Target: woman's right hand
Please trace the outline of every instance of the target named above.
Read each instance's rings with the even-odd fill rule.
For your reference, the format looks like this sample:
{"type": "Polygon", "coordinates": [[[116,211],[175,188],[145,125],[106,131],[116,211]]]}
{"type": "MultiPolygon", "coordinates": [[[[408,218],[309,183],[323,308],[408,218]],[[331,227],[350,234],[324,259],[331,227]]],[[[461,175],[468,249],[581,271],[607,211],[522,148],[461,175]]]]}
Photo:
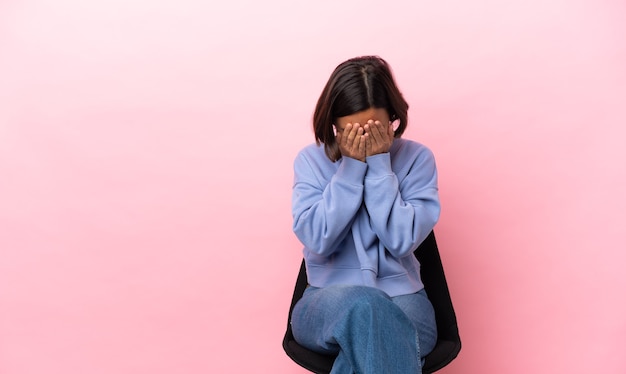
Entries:
{"type": "Polygon", "coordinates": [[[336,139],[338,146],[343,157],[348,157],[356,159],[365,163],[366,151],[366,147],[365,145],[366,141],[364,132],[364,128],[357,123],[354,124],[348,123],[342,131],[338,130],[337,132],[336,139]]]}

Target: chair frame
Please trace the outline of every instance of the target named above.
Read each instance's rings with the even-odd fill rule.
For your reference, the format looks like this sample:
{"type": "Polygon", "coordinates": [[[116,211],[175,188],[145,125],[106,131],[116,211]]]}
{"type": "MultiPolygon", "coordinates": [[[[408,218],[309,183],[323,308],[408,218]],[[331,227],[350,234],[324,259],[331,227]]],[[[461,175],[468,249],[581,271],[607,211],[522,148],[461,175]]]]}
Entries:
{"type": "MultiPolygon", "coordinates": [[[[438,334],[438,339],[435,347],[425,358],[422,373],[432,373],[444,367],[457,357],[461,348],[461,344],[455,312],[452,303],[439,252],[434,233],[432,231],[413,253],[421,264],[421,277],[430,300],[435,310],[438,334]]],[[[314,352],[303,347],[296,342],[293,336],[290,323],[293,310],[296,303],[302,296],[308,284],[304,259],[301,264],[296,283],[288,316],[287,326],[282,345],[286,353],[294,362],[308,370],[318,374],[326,374],[330,373],[335,357],[314,352]]]]}

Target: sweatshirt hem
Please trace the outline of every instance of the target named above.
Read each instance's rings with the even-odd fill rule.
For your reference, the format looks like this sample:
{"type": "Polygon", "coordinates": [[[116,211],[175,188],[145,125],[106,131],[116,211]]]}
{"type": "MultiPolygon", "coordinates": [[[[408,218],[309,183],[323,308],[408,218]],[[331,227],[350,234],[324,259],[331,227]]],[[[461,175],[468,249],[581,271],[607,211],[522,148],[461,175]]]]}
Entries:
{"type": "Polygon", "coordinates": [[[377,278],[371,269],[349,268],[337,268],[332,271],[328,269],[328,267],[311,265],[307,264],[307,272],[309,283],[313,287],[323,288],[331,286],[340,285],[368,286],[380,289],[386,293],[391,297],[415,293],[423,289],[424,286],[418,274],[412,273],[396,274],[381,278],[377,278]]]}

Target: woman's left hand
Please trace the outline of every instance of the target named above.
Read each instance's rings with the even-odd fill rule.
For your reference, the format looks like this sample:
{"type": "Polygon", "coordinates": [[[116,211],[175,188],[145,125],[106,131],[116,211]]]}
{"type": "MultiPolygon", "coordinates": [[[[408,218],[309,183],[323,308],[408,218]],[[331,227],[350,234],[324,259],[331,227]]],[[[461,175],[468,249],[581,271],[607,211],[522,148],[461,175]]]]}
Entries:
{"type": "Polygon", "coordinates": [[[392,145],[394,138],[394,132],[391,124],[385,125],[378,121],[369,120],[364,126],[366,143],[365,141],[366,156],[371,156],[382,153],[387,153],[392,145]]]}

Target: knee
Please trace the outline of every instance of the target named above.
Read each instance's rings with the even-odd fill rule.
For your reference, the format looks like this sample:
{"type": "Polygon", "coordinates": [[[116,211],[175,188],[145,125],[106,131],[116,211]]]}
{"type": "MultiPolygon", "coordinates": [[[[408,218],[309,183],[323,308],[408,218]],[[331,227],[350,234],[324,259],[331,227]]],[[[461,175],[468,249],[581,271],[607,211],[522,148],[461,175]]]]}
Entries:
{"type": "Polygon", "coordinates": [[[339,324],[344,327],[355,327],[358,329],[366,328],[372,331],[404,331],[410,336],[415,336],[415,329],[412,323],[404,313],[393,301],[387,294],[380,290],[369,287],[362,287],[358,286],[346,291],[343,296],[341,311],[337,314],[343,316],[346,325],[339,324]]]}

